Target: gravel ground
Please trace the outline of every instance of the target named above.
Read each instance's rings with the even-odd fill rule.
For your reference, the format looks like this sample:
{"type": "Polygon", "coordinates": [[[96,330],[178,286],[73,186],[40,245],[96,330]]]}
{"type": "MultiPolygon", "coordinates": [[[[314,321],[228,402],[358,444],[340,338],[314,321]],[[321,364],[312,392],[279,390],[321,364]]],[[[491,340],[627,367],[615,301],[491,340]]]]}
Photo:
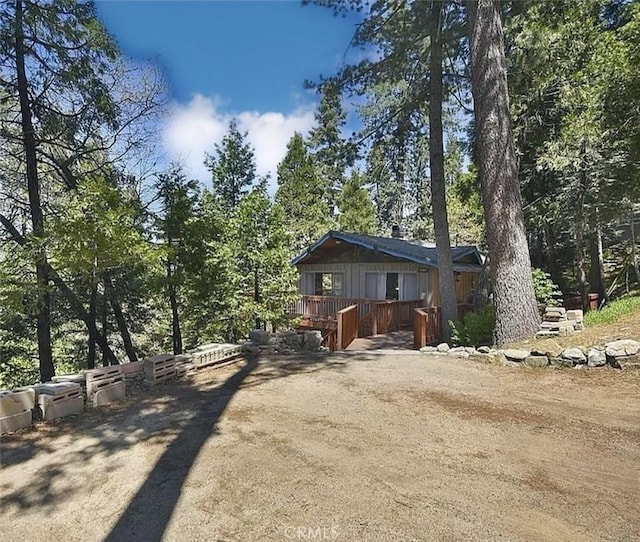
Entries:
{"type": "Polygon", "coordinates": [[[199,373],[192,381],[160,386],[128,398],[124,403],[53,424],[37,424],[35,428],[1,439],[0,520],[3,540],[129,541],[144,540],[190,541],[327,540],[354,541],[466,540],[640,540],[640,373],[611,370],[540,370],[478,365],[465,360],[391,352],[350,354],[305,359],[294,357],[249,362],[199,373]]]}

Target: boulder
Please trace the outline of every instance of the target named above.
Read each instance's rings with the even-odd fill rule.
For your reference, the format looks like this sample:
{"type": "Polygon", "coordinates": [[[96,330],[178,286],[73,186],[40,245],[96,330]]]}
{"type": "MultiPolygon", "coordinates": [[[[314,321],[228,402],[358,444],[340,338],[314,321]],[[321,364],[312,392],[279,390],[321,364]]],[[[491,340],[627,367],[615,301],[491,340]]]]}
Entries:
{"type": "Polygon", "coordinates": [[[432,346],[425,346],[419,349],[420,353],[427,354],[437,352],[437,351],[436,347],[432,346]]]}
{"type": "Polygon", "coordinates": [[[306,351],[318,352],[320,348],[322,343],[322,335],[320,331],[313,330],[311,331],[306,331],[304,334],[304,338],[303,349],[306,351]]]}
{"type": "Polygon", "coordinates": [[[500,352],[485,353],[477,352],[469,355],[469,360],[480,363],[496,365],[506,365],[508,362],[505,356],[500,352]]]}
{"type": "Polygon", "coordinates": [[[532,354],[537,355],[544,355],[550,358],[560,357],[563,349],[558,342],[553,340],[549,340],[532,350],[532,354]]]}
{"type": "Polygon", "coordinates": [[[555,368],[572,367],[574,365],[572,361],[561,357],[548,357],[550,366],[554,367],[555,368]]]}
{"type": "Polygon", "coordinates": [[[626,339],[624,340],[617,340],[605,344],[605,348],[606,356],[611,357],[625,357],[637,355],[640,351],[640,343],[634,340],[626,339]]]}
{"type": "Polygon", "coordinates": [[[438,343],[437,350],[439,352],[448,352],[450,349],[449,345],[446,343],[440,343],[439,345],[438,343]]]}
{"type": "Polygon", "coordinates": [[[483,354],[489,354],[491,350],[489,346],[481,346],[477,348],[477,352],[483,354]]]}
{"type": "Polygon", "coordinates": [[[588,361],[582,349],[575,347],[565,349],[562,353],[561,357],[566,360],[571,361],[573,365],[584,364],[588,361]]]}
{"type": "Polygon", "coordinates": [[[608,363],[614,367],[621,368],[632,366],[640,366],[640,343],[634,340],[626,339],[624,340],[618,340],[605,344],[605,352],[608,363]]]}
{"type": "Polygon", "coordinates": [[[258,329],[254,329],[249,331],[249,337],[253,343],[260,345],[268,344],[271,338],[271,334],[270,332],[258,329]]]}
{"type": "Polygon", "coordinates": [[[520,362],[524,361],[529,355],[530,357],[530,352],[525,350],[515,349],[506,349],[501,351],[507,359],[511,361],[520,362]]]}
{"type": "Polygon", "coordinates": [[[526,357],[522,363],[528,367],[545,367],[549,364],[549,360],[546,356],[536,355],[531,355],[526,357]]]}
{"type": "Polygon", "coordinates": [[[596,348],[590,348],[587,354],[587,363],[589,367],[598,367],[603,366],[607,364],[607,360],[605,350],[596,348]]]}

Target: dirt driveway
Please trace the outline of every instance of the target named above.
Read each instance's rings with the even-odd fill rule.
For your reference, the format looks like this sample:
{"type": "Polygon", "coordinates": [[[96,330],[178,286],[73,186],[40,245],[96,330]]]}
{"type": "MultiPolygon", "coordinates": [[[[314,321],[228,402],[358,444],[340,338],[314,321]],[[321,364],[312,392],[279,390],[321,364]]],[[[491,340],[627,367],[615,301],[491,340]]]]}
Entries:
{"type": "Polygon", "coordinates": [[[108,410],[93,411],[70,421],[46,425],[3,439],[0,476],[0,523],[2,540],[216,541],[309,540],[369,541],[449,540],[640,540],[640,373],[607,370],[540,370],[476,365],[466,360],[394,353],[354,354],[311,359],[290,358],[245,364],[199,373],[192,384],[180,383],[157,387],[108,410]]]}

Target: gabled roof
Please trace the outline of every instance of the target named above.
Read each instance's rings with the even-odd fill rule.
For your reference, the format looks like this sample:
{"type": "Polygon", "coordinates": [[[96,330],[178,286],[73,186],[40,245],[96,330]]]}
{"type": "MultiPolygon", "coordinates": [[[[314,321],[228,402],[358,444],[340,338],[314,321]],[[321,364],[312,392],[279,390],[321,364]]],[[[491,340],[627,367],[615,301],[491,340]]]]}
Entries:
{"type": "MultiPolygon", "coordinates": [[[[330,231],[302,253],[292,260],[293,265],[301,264],[315,251],[329,240],[333,239],[358,246],[404,260],[430,267],[437,268],[438,264],[437,251],[435,246],[426,246],[415,241],[409,241],[402,239],[366,235],[334,231],[330,231]]],[[[461,271],[479,272],[483,261],[483,257],[475,246],[458,246],[452,248],[452,257],[454,265],[454,271],[461,271]],[[460,261],[471,255],[474,263],[460,261]]]]}

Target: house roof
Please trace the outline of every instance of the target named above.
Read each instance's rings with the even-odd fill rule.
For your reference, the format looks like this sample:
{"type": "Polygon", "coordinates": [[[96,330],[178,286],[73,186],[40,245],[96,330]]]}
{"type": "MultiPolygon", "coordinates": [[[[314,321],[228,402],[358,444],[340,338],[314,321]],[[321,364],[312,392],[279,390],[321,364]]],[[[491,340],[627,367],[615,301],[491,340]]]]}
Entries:
{"type": "MultiPolygon", "coordinates": [[[[293,265],[302,264],[315,251],[331,239],[363,247],[370,250],[429,267],[438,268],[438,262],[436,246],[428,246],[416,241],[410,241],[402,239],[333,231],[329,232],[302,253],[292,260],[293,265]]],[[[452,257],[454,265],[454,271],[465,272],[479,272],[484,259],[475,246],[458,246],[452,248],[452,257]]]]}

